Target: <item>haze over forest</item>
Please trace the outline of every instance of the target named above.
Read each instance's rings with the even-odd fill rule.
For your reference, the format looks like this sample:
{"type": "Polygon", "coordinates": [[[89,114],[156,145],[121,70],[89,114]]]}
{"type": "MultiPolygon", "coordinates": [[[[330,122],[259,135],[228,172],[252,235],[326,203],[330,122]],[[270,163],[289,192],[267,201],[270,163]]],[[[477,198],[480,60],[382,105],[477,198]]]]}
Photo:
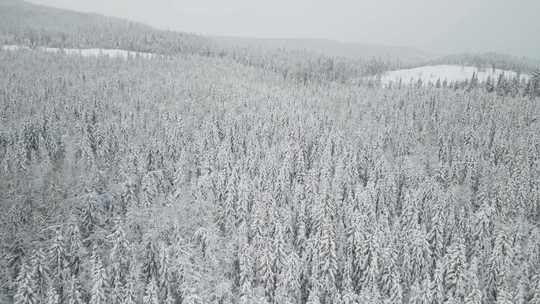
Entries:
{"type": "Polygon", "coordinates": [[[125,18],[150,24],[159,28],[216,36],[231,36],[265,38],[306,38],[327,39],[349,42],[413,47],[438,54],[469,52],[497,52],[540,59],[540,39],[536,38],[540,30],[540,18],[536,15],[540,10],[540,1],[534,0],[513,1],[497,0],[467,0],[445,1],[414,0],[405,2],[397,0],[377,1],[373,0],[363,1],[341,0],[334,1],[308,0],[287,1],[283,0],[270,1],[236,0],[229,1],[203,0],[158,0],[152,1],[130,0],[98,0],[94,1],[78,0],[32,0],[31,2],[46,5],[125,18]]]}

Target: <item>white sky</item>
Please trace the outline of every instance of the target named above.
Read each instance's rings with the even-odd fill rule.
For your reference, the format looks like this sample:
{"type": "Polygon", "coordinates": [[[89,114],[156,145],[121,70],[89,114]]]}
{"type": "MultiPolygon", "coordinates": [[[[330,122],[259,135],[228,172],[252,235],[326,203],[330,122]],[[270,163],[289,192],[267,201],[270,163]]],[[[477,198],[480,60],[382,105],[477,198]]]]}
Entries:
{"type": "Polygon", "coordinates": [[[162,28],[203,34],[271,38],[323,38],[354,42],[418,47],[423,49],[447,52],[480,51],[497,51],[540,58],[540,0],[330,0],[122,0],[29,0],[35,3],[132,19],[162,28]]]}

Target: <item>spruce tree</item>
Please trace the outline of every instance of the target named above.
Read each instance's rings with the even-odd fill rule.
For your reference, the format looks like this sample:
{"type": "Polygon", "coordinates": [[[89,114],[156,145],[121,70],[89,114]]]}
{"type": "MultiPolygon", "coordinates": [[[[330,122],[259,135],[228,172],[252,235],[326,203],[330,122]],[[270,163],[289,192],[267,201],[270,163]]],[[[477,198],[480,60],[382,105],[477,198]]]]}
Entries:
{"type": "Polygon", "coordinates": [[[14,304],[31,304],[38,303],[38,296],[35,292],[35,283],[32,276],[33,272],[31,266],[24,262],[23,263],[20,270],[16,280],[16,291],[14,297],[14,304]]]}
{"type": "Polygon", "coordinates": [[[68,286],[65,292],[65,297],[64,302],[67,304],[84,304],[82,292],[82,289],[80,285],[79,278],[74,275],[73,274],[69,280],[68,286]]]}
{"type": "Polygon", "coordinates": [[[465,294],[465,251],[464,244],[462,239],[458,238],[451,244],[445,257],[445,277],[446,289],[453,298],[458,301],[462,301],[465,294]]]}
{"type": "Polygon", "coordinates": [[[155,281],[155,279],[151,279],[147,285],[146,286],[143,299],[143,304],[159,304],[158,290],[155,281]]]}
{"type": "Polygon", "coordinates": [[[53,286],[52,288],[50,288],[47,294],[46,301],[43,303],[50,304],[60,304],[60,301],[59,296],[57,292],[53,286]]]}
{"type": "Polygon", "coordinates": [[[478,266],[476,258],[473,258],[471,262],[470,266],[467,270],[466,280],[467,286],[466,285],[467,291],[465,299],[465,304],[482,304],[482,290],[481,292],[478,276],[478,266]]]}
{"type": "Polygon", "coordinates": [[[86,256],[87,252],[82,240],[78,225],[77,223],[72,223],[74,224],[69,225],[68,236],[69,234],[69,247],[68,252],[69,262],[69,266],[73,275],[78,275],[81,271],[83,259],[86,256]]]}
{"type": "Polygon", "coordinates": [[[47,261],[44,251],[40,248],[34,252],[32,259],[32,267],[33,277],[35,284],[35,292],[38,299],[45,299],[51,284],[50,279],[50,273],[48,268],[47,261]]]}
{"type": "Polygon", "coordinates": [[[90,294],[90,303],[95,304],[107,304],[108,298],[108,282],[105,270],[102,263],[101,258],[95,252],[93,258],[92,281],[92,286],[90,294]]]}
{"type": "Polygon", "coordinates": [[[137,294],[137,271],[136,269],[133,265],[130,270],[130,272],[126,279],[126,283],[125,288],[123,292],[123,297],[121,303],[124,304],[134,304],[138,302],[137,299],[138,299],[137,294]]]}
{"type": "Polygon", "coordinates": [[[400,274],[397,270],[397,269],[392,272],[392,278],[391,283],[392,281],[392,287],[390,290],[390,294],[386,301],[384,301],[388,304],[392,303],[399,304],[403,303],[403,294],[401,282],[400,274]]]}
{"type": "Polygon", "coordinates": [[[55,235],[52,241],[49,251],[49,265],[51,265],[50,272],[51,270],[51,276],[59,280],[58,284],[63,285],[63,274],[66,267],[67,261],[66,246],[62,232],[60,228],[55,230],[55,235]]]}

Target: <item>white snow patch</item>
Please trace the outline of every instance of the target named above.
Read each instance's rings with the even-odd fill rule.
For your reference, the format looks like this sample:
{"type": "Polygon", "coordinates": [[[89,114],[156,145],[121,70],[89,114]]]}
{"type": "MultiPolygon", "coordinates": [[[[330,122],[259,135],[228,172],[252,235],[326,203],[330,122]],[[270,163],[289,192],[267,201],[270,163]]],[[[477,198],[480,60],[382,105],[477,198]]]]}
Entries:
{"type": "MultiPolygon", "coordinates": [[[[448,83],[453,82],[460,82],[470,80],[475,72],[479,82],[485,82],[489,76],[494,81],[498,81],[497,80],[501,74],[508,79],[514,78],[518,75],[515,71],[487,68],[479,68],[471,66],[447,65],[434,65],[432,66],[424,66],[415,68],[390,71],[384,73],[380,76],[381,84],[386,85],[393,83],[397,83],[401,80],[402,84],[406,84],[417,83],[420,78],[423,84],[432,83],[436,83],[438,79],[442,82],[446,80],[448,83]]],[[[520,74],[520,80],[527,81],[531,76],[527,74],[520,74]]]]}
{"type": "MultiPolygon", "coordinates": [[[[123,59],[139,57],[141,58],[150,59],[163,56],[152,53],[131,51],[119,49],[103,49],[99,48],[87,49],[65,48],[39,47],[34,50],[41,51],[51,53],[59,53],[69,55],[73,55],[85,57],[101,57],[101,56],[113,58],[123,58],[123,59]]],[[[1,49],[5,51],[32,50],[32,49],[26,46],[14,45],[3,45],[1,49]]]]}

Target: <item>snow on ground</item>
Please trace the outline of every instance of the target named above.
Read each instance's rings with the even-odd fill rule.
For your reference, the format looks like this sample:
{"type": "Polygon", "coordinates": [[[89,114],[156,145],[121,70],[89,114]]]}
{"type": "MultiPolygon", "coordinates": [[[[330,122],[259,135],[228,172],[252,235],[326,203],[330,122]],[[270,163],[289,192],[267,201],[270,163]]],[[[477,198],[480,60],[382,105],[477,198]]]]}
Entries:
{"type": "MultiPolygon", "coordinates": [[[[497,81],[498,77],[502,74],[508,79],[516,77],[517,73],[513,71],[489,68],[479,68],[471,66],[447,65],[434,65],[432,66],[424,66],[415,68],[390,71],[386,72],[380,76],[381,84],[386,85],[393,83],[399,83],[400,78],[403,84],[416,83],[420,78],[424,84],[430,83],[436,83],[439,78],[442,83],[445,79],[449,83],[470,80],[475,72],[479,82],[485,82],[489,76],[493,81],[497,81]]],[[[525,73],[520,75],[521,80],[527,80],[531,77],[525,73]]]]}
{"type": "Polygon", "coordinates": [[[26,46],[12,45],[3,45],[1,50],[8,51],[25,50],[31,50],[30,48],[26,46]]]}
{"type": "MultiPolygon", "coordinates": [[[[112,58],[122,58],[124,59],[138,57],[149,59],[159,56],[159,55],[152,53],[130,51],[126,50],[118,49],[102,49],[98,48],[88,49],[63,48],[39,47],[34,50],[52,53],[63,53],[69,55],[76,55],[84,57],[93,57],[106,56],[112,58]]],[[[14,45],[4,45],[1,49],[5,51],[32,50],[32,49],[26,46],[14,45]]]]}
{"type": "MultiPolygon", "coordinates": [[[[386,72],[379,76],[363,78],[370,80],[380,79],[382,85],[397,84],[401,79],[402,84],[416,84],[420,78],[423,84],[431,83],[435,84],[437,80],[450,82],[460,82],[470,80],[475,72],[479,82],[485,82],[489,76],[493,81],[497,81],[501,74],[508,79],[516,78],[517,73],[513,71],[489,68],[479,68],[471,66],[447,65],[431,65],[414,68],[390,71],[386,72]]],[[[93,57],[106,56],[112,58],[122,58],[124,59],[138,57],[148,59],[163,56],[154,53],[138,52],[119,49],[102,49],[98,48],[88,49],[64,48],[39,47],[34,49],[35,50],[53,53],[61,53],[69,55],[76,55],[84,57],[93,57]]],[[[33,50],[26,46],[16,45],[3,45],[0,49],[4,51],[33,50]]],[[[520,74],[520,80],[527,81],[531,78],[529,74],[520,74]]]]}

